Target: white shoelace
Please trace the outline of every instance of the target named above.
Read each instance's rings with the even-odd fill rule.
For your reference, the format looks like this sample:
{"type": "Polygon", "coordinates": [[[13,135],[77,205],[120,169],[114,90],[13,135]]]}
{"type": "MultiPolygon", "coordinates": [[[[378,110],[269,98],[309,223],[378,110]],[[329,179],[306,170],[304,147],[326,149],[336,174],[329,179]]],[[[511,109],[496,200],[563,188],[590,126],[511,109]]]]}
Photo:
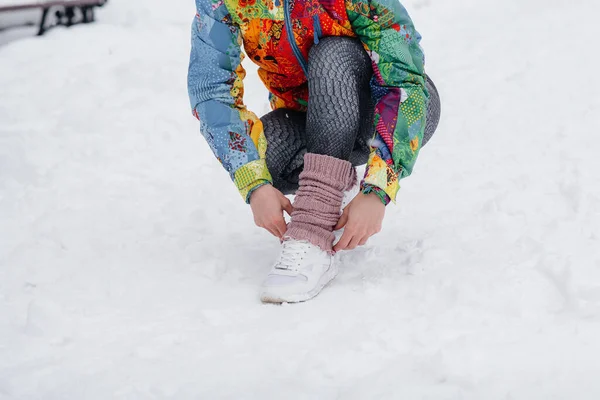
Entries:
{"type": "Polygon", "coordinates": [[[275,268],[297,272],[301,261],[304,257],[307,252],[307,248],[308,244],[304,242],[292,240],[290,241],[284,241],[282,245],[282,250],[279,261],[275,266],[275,268]]]}

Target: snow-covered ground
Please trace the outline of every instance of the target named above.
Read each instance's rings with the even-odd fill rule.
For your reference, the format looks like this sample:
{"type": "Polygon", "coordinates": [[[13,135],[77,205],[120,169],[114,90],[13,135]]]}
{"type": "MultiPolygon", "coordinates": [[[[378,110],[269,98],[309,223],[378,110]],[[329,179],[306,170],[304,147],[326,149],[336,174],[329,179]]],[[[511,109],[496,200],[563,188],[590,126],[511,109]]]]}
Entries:
{"type": "MultiPolygon", "coordinates": [[[[383,231],[365,247],[342,255],[343,267],[337,280],[315,300],[301,305],[277,306],[259,304],[257,287],[278,253],[278,242],[253,226],[251,214],[208,149],[189,110],[186,89],[189,25],[194,13],[192,0],[112,0],[93,25],[54,29],[44,37],[13,40],[0,48],[0,399],[600,399],[600,120],[600,62],[596,47],[600,6],[597,0],[509,0],[405,1],[424,38],[429,70],[443,95],[443,118],[437,135],[422,153],[413,176],[404,182],[397,206],[389,207],[383,231]]],[[[249,66],[246,101],[259,114],[268,111],[265,93],[249,66]]]]}

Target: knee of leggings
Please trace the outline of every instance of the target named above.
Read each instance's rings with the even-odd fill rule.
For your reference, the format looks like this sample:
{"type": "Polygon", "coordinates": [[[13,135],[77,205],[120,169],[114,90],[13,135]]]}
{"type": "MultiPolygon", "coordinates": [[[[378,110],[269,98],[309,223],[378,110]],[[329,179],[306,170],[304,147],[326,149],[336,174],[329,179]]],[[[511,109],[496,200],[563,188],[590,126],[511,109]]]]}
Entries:
{"type": "Polygon", "coordinates": [[[438,125],[440,120],[441,114],[441,103],[439,94],[437,89],[435,85],[428,75],[426,78],[426,86],[429,93],[429,100],[427,106],[427,120],[425,128],[422,146],[425,146],[430,140],[436,131],[438,125]]]}
{"type": "Polygon", "coordinates": [[[367,73],[372,74],[372,68],[370,59],[359,40],[347,37],[325,37],[320,40],[318,44],[313,45],[309,53],[308,65],[309,79],[311,74],[319,74],[318,77],[325,71],[335,71],[336,75],[345,79],[345,75],[354,76],[361,76],[367,73]]]}

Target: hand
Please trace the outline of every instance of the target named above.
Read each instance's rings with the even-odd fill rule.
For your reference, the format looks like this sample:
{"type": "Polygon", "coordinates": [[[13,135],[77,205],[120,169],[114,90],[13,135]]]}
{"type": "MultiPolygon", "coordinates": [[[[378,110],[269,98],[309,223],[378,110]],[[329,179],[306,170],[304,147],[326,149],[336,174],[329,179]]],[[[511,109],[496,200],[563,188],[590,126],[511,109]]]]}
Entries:
{"type": "Polygon", "coordinates": [[[338,230],[345,226],[343,235],[334,247],[334,251],[346,250],[350,250],[365,244],[370,237],[381,231],[382,223],[385,213],[385,206],[376,194],[366,194],[359,193],[345,208],[341,217],[338,223],[334,229],[338,230]]]}
{"type": "Polygon", "coordinates": [[[291,202],[278,190],[271,185],[267,184],[260,187],[251,193],[250,203],[256,225],[265,229],[278,238],[282,239],[287,230],[287,226],[283,214],[284,209],[290,216],[293,210],[291,202]]]}

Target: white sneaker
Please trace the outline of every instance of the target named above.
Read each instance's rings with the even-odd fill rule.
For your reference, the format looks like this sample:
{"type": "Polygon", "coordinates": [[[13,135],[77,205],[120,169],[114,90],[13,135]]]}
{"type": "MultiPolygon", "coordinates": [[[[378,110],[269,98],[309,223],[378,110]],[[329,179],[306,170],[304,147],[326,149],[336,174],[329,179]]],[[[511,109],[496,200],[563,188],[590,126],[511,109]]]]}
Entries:
{"type": "Polygon", "coordinates": [[[287,239],[283,242],[280,256],[263,283],[261,293],[261,301],[268,303],[281,303],[285,302],[292,303],[305,301],[314,297],[337,275],[338,269],[333,255],[306,241],[287,239]]]}

